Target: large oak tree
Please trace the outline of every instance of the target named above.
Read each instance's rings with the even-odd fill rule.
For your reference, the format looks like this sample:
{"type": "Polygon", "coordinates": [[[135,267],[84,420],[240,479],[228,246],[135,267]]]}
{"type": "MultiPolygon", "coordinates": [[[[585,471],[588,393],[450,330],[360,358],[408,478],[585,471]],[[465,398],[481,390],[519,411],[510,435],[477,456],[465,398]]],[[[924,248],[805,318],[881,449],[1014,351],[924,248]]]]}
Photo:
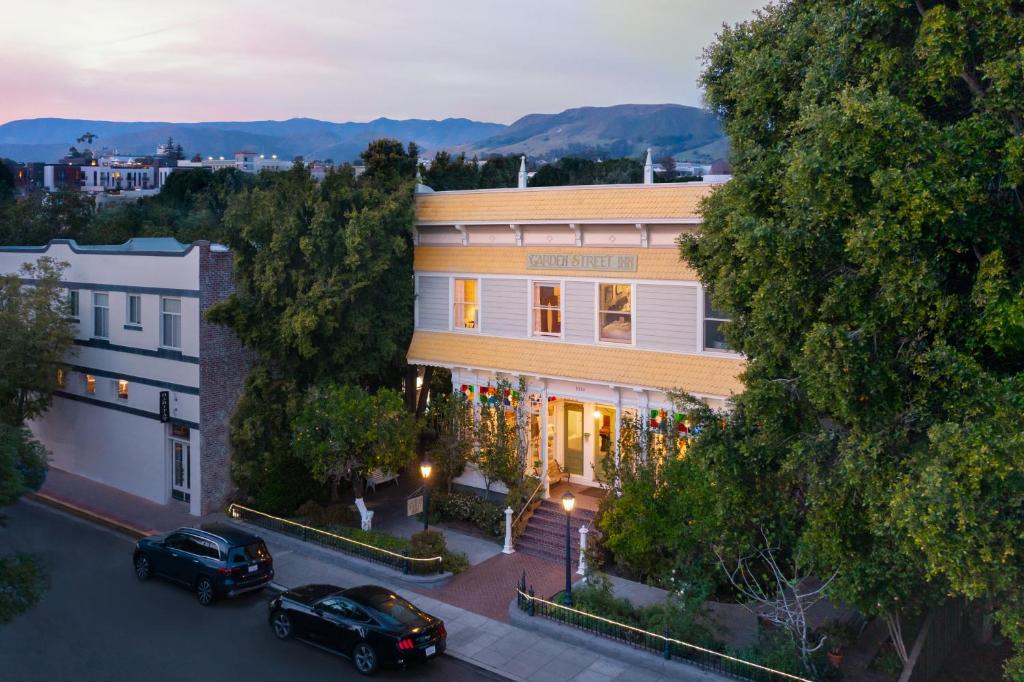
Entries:
{"type": "MultiPolygon", "coordinates": [[[[770,495],[775,539],[813,558],[823,575],[838,567],[837,597],[890,619],[907,607],[926,608],[947,594],[990,598],[1005,632],[1024,655],[1024,412],[1024,207],[1021,195],[1024,166],[1024,3],[1007,0],[960,2],[873,0],[807,0],[771,5],[751,21],[724,29],[706,55],[703,85],[731,140],[734,178],[705,201],[702,235],[682,241],[682,254],[712,289],[715,306],[732,312],[727,338],[749,360],[728,437],[708,438],[691,452],[725,471],[749,470],[749,476],[729,480],[759,486],[748,510],[732,517],[743,532],[765,523],[756,501],[770,495]]],[[[1024,678],[1024,658],[1009,665],[1009,674],[1024,678]]]]}

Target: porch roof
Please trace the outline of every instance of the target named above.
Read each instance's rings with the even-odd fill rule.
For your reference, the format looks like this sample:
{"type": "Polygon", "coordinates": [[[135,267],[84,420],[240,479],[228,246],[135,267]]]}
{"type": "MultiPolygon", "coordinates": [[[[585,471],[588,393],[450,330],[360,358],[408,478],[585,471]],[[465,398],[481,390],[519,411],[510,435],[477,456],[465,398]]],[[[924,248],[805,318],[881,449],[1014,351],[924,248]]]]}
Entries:
{"type": "Polygon", "coordinates": [[[726,398],[744,390],[739,377],[745,362],[737,358],[688,355],[602,346],[560,343],[469,334],[416,330],[407,355],[409,363],[447,367],[462,367],[506,373],[581,381],[609,385],[657,390],[683,390],[697,395],[726,398]]]}

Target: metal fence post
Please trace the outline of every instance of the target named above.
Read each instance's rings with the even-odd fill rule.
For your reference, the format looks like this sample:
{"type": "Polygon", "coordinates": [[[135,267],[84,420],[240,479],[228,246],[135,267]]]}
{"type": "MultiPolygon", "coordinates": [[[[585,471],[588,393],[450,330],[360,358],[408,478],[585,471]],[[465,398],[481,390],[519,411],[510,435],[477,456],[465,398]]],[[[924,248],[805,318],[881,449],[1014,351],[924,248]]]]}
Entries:
{"type": "Polygon", "coordinates": [[[527,614],[531,617],[535,615],[534,590],[531,584],[528,592],[529,598],[527,602],[527,614]]]}
{"type": "Polygon", "coordinates": [[[409,574],[410,570],[410,562],[408,556],[408,550],[403,548],[402,553],[404,558],[403,565],[403,570],[404,574],[409,574]]]}
{"type": "Polygon", "coordinates": [[[671,660],[671,645],[669,640],[670,632],[669,627],[666,625],[664,629],[664,638],[663,656],[665,660],[671,660]]]}

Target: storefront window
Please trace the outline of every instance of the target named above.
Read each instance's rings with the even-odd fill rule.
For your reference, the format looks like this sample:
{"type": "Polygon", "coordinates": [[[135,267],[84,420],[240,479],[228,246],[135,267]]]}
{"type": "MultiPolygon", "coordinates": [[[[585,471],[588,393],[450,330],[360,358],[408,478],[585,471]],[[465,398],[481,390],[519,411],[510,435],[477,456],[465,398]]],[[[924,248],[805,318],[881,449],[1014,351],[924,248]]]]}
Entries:
{"type": "Polygon", "coordinates": [[[456,329],[477,329],[479,325],[479,282],[475,279],[454,279],[454,309],[453,324],[456,329]]]}
{"type": "Polygon", "coordinates": [[[537,336],[559,336],[561,332],[561,305],[560,286],[552,283],[534,283],[533,288],[532,306],[533,334],[537,336]]]}
{"type": "Polygon", "coordinates": [[[628,284],[601,284],[599,300],[599,339],[606,342],[623,343],[631,343],[633,326],[632,313],[632,287],[628,284]]]}

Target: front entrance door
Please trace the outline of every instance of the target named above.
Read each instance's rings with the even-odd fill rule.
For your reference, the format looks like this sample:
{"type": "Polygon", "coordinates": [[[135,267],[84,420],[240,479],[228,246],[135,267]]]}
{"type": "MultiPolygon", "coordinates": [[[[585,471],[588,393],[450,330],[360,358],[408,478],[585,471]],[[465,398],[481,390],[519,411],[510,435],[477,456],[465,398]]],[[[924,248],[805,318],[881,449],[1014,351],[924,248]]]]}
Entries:
{"type": "Polygon", "coordinates": [[[174,499],[189,502],[191,485],[190,458],[190,446],[188,442],[172,438],[170,442],[171,456],[171,494],[174,499]]]}
{"type": "Polygon", "coordinates": [[[565,414],[564,466],[567,473],[583,476],[584,460],[584,439],[583,406],[579,404],[567,403],[564,410],[565,414]]]}

